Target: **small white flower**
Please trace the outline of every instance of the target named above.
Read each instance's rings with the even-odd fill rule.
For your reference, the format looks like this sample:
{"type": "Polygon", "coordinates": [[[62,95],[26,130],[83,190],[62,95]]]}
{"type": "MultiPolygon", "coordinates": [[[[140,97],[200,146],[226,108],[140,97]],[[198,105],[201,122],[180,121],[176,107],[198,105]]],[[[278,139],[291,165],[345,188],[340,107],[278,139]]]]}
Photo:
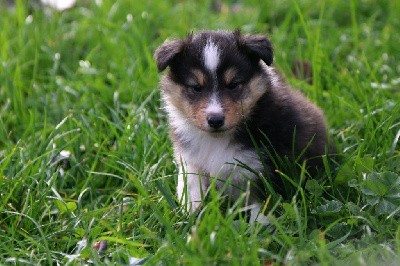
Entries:
{"type": "Polygon", "coordinates": [[[211,231],[210,237],[210,241],[213,246],[215,243],[216,232],[214,230],[212,233],[211,231]]]}
{"type": "Polygon", "coordinates": [[[132,22],[133,18],[132,14],[129,13],[126,17],[127,22],[130,22],[128,23],[132,22]]]}
{"type": "Polygon", "coordinates": [[[27,16],[27,18],[25,20],[25,24],[29,25],[30,24],[31,24],[33,20],[33,16],[31,15],[27,16]]]}
{"type": "Polygon", "coordinates": [[[76,2],[76,0],[41,0],[41,3],[55,9],[62,11],[69,8],[73,7],[76,2]]]}
{"type": "Polygon", "coordinates": [[[62,150],[60,153],[60,156],[63,158],[70,158],[72,154],[70,151],[66,150],[62,150]]]}

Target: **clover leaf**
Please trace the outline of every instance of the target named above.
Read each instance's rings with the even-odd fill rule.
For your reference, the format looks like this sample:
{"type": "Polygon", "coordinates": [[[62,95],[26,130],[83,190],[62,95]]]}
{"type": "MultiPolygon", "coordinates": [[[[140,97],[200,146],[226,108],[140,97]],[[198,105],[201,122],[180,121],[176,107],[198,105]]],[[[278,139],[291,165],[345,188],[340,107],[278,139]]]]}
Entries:
{"type": "Polygon", "coordinates": [[[361,191],[364,195],[366,200],[366,204],[370,206],[374,206],[378,214],[388,214],[396,210],[400,205],[400,176],[396,173],[387,171],[380,173],[375,172],[368,174],[364,180],[361,185],[361,191]]]}

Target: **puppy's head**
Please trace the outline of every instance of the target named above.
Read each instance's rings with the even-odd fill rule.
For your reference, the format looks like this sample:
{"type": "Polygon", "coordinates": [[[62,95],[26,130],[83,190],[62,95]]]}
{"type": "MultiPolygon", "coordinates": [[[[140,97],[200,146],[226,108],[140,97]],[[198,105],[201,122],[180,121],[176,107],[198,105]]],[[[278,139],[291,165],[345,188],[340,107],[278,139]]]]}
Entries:
{"type": "Polygon", "coordinates": [[[186,121],[203,131],[212,133],[231,131],[251,112],[252,108],[258,100],[266,91],[268,78],[265,73],[263,64],[271,65],[273,61],[272,45],[266,37],[258,35],[242,35],[238,32],[212,31],[204,31],[194,35],[189,35],[186,39],[169,41],[160,46],[155,53],[158,70],[162,71],[169,66],[169,71],[163,78],[161,82],[162,95],[169,113],[179,112],[179,115],[184,117],[186,121]]]}

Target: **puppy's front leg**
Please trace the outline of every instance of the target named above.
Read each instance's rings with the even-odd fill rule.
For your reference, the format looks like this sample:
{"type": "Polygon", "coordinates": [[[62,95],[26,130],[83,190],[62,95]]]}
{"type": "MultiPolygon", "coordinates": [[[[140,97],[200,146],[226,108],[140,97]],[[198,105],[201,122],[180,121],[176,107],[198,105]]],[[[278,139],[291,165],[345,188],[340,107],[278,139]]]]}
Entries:
{"type": "Polygon", "coordinates": [[[177,190],[178,198],[186,208],[186,210],[192,213],[198,209],[206,192],[207,188],[207,181],[204,175],[200,174],[199,173],[198,169],[186,163],[185,167],[182,165],[179,166],[179,172],[177,190]]]}

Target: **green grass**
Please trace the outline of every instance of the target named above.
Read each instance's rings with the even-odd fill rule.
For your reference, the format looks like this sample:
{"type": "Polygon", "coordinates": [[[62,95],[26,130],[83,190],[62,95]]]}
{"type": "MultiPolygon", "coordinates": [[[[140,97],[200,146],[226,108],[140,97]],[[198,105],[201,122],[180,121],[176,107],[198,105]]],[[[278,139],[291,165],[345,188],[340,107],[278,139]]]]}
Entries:
{"type": "Polygon", "coordinates": [[[295,1],[240,1],[239,12],[233,12],[231,1],[224,2],[221,12],[211,11],[210,1],[128,1],[81,1],[77,7],[63,12],[50,12],[32,7],[21,0],[14,9],[0,8],[0,264],[109,263],[126,264],[136,258],[144,258],[149,265],[160,263],[167,264],[202,265],[213,264],[246,265],[275,263],[289,265],[398,265],[400,261],[400,45],[400,5],[398,1],[295,1]],[[264,33],[271,37],[275,48],[275,65],[293,86],[301,90],[324,110],[340,154],[331,165],[327,162],[323,180],[309,180],[288,200],[270,199],[267,204],[271,225],[248,224],[238,208],[221,209],[218,192],[211,191],[208,203],[199,216],[188,216],[180,208],[175,195],[176,169],[173,162],[165,115],[160,108],[160,97],[157,89],[159,76],[152,58],[153,50],[167,38],[184,36],[193,30],[205,28],[216,29],[241,28],[243,32],[264,33]],[[313,65],[313,85],[295,79],[291,71],[293,60],[307,60],[313,65]],[[101,240],[107,240],[108,249],[99,255],[91,245],[101,240]],[[66,150],[72,154],[67,160],[61,156],[66,150]]]}

